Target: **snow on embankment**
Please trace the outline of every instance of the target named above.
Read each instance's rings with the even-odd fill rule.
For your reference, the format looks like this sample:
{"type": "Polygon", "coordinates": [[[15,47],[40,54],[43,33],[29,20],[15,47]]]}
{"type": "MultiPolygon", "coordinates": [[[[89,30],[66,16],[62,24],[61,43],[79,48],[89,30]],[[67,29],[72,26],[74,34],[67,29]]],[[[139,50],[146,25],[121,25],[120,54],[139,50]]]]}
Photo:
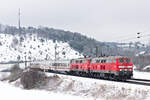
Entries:
{"type": "Polygon", "coordinates": [[[133,71],[133,78],[143,79],[147,79],[150,80],[150,73],[148,72],[143,72],[137,71],[133,71]]]}
{"type": "MultiPolygon", "coordinates": [[[[122,100],[138,100],[149,99],[150,97],[149,92],[150,94],[150,87],[146,86],[137,85],[125,83],[119,82],[110,81],[94,79],[85,78],[72,76],[62,75],[58,74],[46,73],[47,77],[48,75],[49,81],[45,85],[40,87],[36,87],[36,89],[45,90],[51,93],[58,93],[67,96],[65,95],[70,95],[79,97],[87,99],[107,100],[117,100],[115,99],[122,100]]],[[[12,83],[13,84],[15,85],[19,83],[19,78],[17,81],[12,83]]],[[[20,86],[19,84],[18,86],[20,86]]]]}
{"type": "MultiPolygon", "coordinates": [[[[16,77],[17,74],[10,74],[10,76],[15,75],[16,79],[18,80],[12,82],[10,80],[12,77],[8,77],[10,84],[17,87],[9,88],[11,90],[7,92],[7,94],[11,94],[11,93],[8,92],[13,92],[12,94],[17,92],[22,93],[22,95],[21,94],[17,94],[18,95],[23,97],[25,95],[26,95],[25,99],[29,99],[30,97],[34,99],[41,100],[37,98],[40,97],[46,99],[48,99],[52,98],[57,100],[61,98],[62,99],[71,100],[69,99],[73,100],[74,98],[79,100],[80,99],[93,100],[146,100],[144,99],[149,100],[150,98],[150,87],[148,86],[146,86],[131,84],[121,82],[117,82],[104,80],[93,79],[80,77],[56,74],[48,73],[46,73],[46,85],[44,81],[44,86],[42,80],[34,80],[40,75],[36,75],[34,72],[32,75],[27,73],[23,80],[25,79],[25,84],[28,84],[29,87],[29,83],[34,82],[36,85],[36,87],[32,88],[31,87],[29,91],[23,89],[23,87],[25,88],[21,81],[22,79],[22,75],[20,78],[16,77]],[[37,97],[34,97],[30,95],[37,95],[37,97]],[[40,82],[40,87],[39,85],[40,82]],[[21,88],[16,88],[19,87],[21,88]],[[26,94],[27,92],[27,96],[26,94]],[[44,98],[43,96],[44,94],[44,98]]],[[[3,86],[5,84],[0,85],[4,87],[3,89],[1,86],[0,90],[1,91],[7,91],[8,88],[6,87],[9,87],[5,80],[6,86],[3,86]],[[5,89],[7,90],[2,90],[5,89]]],[[[25,70],[27,71],[23,71],[23,73],[25,73],[30,70],[25,70]]],[[[21,98],[19,98],[12,98],[17,100],[21,98]]],[[[9,99],[8,96],[5,100],[9,99]]],[[[2,95],[5,96],[5,95],[6,94],[2,95]]],[[[16,93],[15,95],[13,96],[16,96],[16,93]]],[[[14,76],[13,79],[14,80],[14,76]]]]}
{"type": "Polygon", "coordinates": [[[142,100],[148,98],[150,98],[149,94],[150,92],[150,87],[146,86],[137,85],[124,83],[120,82],[107,81],[103,80],[92,79],[79,77],[71,76],[61,75],[57,75],[60,77],[59,80],[58,80],[54,82],[56,84],[50,85],[52,84],[50,80],[50,84],[47,87],[47,89],[55,92],[59,92],[62,93],[75,95],[84,97],[88,98],[109,100],[142,100]]]}
{"type": "Polygon", "coordinates": [[[0,82],[0,89],[1,93],[0,91],[1,95],[0,96],[1,100],[54,100],[52,99],[57,100],[84,100],[83,98],[69,95],[65,95],[58,93],[54,93],[45,91],[37,90],[24,90],[20,88],[17,88],[7,83],[4,83],[0,82]]]}
{"type": "Polygon", "coordinates": [[[32,60],[37,60],[54,59],[55,50],[55,46],[57,43],[57,51],[58,55],[57,58],[68,59],[73,58],[77,58],[81,56],[83,56],[79,54],[79,53],[71,48],[68,43],[58,42],[56,40],[55,44],[52,40],[46,40],[45,38],[39,37],[38,38],[37,34],[28,34],[24,36],[17,35],[5,34],[0,34],[0,57],[0,62],[4,62],[13,61],[23,60],[24,61],[25,59],[29,61],[32,60]]]}

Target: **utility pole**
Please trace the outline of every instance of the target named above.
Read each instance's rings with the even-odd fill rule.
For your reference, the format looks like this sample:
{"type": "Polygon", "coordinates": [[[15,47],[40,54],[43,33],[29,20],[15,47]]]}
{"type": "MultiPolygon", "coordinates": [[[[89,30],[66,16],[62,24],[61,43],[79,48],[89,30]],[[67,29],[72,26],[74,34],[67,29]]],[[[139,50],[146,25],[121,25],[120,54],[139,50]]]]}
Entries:
{"type": "Polygon", "coordinates": [[[98,46],[96,46],[96,57],[98,57],[98,46]]]}
{"type": "MultiPolygon", "coordinates": [[[[139,55],[138,56],[137,63],[140,70],[141,65],[140,67],[140,54],[139,50],[140,52],[139,48],[140,48],[137,43],[137,52],[139,55]]],[[[139,39],[141,38],[140,33],[139,31],[137,34],[138,43],[139,42],[140,43],[139,39]]]]}
{"type": "MultiPolygon", "coordinates": [[[[20,9],[19,7],[18,18],[18,23],[19,35],[21,35],[21,18],[20,20],[21,14],[20,9]]],[[[27,60],[26,56],[27,58],[26,53],[25,51],[25,57],[24,55],[25,61],[24,60],[25,65],[25,69],[27,66],[27,60]]]]}
{"type": "MultiPolygon", "coordinates": [[[[138,39],[140,39],[141,38],[140,33],[139,31],[137,34],[138,35],[137,38],[138,39]]],[[[137,43],[137,48],[139,53],[139,48],[140,48],[137,43]]],[[[141,42],[138,40],[139,44],[141,42]]]]}
{"type": "MultiPolygon", "coordinates": [[[[56,43],[54,48],[55,50],[55,57],[54,62],[55,70],[56,72],[57,63],[56,65],[57,55],[57,45],[56,43]]],[[[55,73],[55,75],[56,75],[56,74],[55,73]]]]}
{"type": "Polygon", "coordinates": [[[18,18],[18,24],[19,34],[21,34],[21,27],[20,22],[21,24],[20,20],[21,12],[20,14],[20,9],[19,7],[18,18]]]}
{"type": "Polygon", "coordinates": [[[54,49],[55,47],[55,62],[57,58],[57,45],[56,43],[54,49]]]}

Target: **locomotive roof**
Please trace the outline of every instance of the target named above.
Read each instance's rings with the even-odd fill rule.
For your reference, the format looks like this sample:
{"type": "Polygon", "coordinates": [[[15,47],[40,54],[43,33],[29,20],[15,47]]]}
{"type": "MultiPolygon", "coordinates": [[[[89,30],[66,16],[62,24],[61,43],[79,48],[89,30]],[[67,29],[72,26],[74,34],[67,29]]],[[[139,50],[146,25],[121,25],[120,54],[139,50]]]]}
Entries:
{"type": "Polygon", "coordinates": [[[111,59],[124,58],[129,58],[126,56],[106,56],[102,57],[93,57],[95,58],[90,57],[86,58],[82,58],[72,59],[73,60],[81,60],[94,59],[111,59]]]}
{"type": "Polygon", "coordinates": [[[127,58],[127,56],[107,56],[103,57],[97,57],[92,59],[112,59],[123,58],[127,58]]]}

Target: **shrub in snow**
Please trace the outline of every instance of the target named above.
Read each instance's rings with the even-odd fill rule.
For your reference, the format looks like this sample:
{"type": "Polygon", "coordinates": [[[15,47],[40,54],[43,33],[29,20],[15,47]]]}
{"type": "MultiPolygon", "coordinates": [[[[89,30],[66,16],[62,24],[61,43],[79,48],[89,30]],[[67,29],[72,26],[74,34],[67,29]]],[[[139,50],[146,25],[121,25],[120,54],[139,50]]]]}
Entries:
{"type": "Polygon", "coordinates": [[[23,85],[24,89],[28,89],[39,88],[41,86],[45,85],[47,82],[47,77],[44,72],[36,71],[38,70],[29,69],[28,71],[24,72],[23,73],[21,77],[21,84],[23,85]]]}
{"type": "Polygon", "coordinates": [[[22,73],[23,70],[20,68],[18,64],[14,64],[16,65],[13,65],[11,69],[10,68],[11,73],[9,77],[8,78],[9,82],[11,82],[15,81],[19,78],[21,77],[22,73]]]}
{"type": "Polygon", "coordinates": [[[16,64],[12,66],[10,70],[11,70],[12,73],[15,73],[21,70],[22,70],[19,66],[19,64],[16,64]]]}
{"type": "Polygon", "coordinates": [[[2,43],[0,41],[0,46],[2,46],[2,43]]]}

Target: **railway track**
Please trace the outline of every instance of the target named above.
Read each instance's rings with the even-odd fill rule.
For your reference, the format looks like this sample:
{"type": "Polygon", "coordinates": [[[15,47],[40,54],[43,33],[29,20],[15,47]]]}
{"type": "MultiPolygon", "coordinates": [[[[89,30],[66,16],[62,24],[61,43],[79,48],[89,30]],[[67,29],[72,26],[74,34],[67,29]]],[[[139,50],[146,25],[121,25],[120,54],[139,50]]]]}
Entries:
{"type": "MultiPolygon", "coordinates": [[[[146,79],[140,79],[134,78],[124,81],[117,81],[105,79],[102,79],[94,77],[81,76],[75,75],[71,75],[69,74],[71,76],[73,76],[85,78],[95,79],[104,80],[111,81],[124,83],[133,84],[139,85],[150,86],[150,80],[146,79]]],[[[56,72],[58,74],[69,75],[64,73],[58,73],[56,72]]],[[[51,72],[54,73],[55,73],[55,72],[51,72]]]]}
{"type": "Polygon", "coordinates": [[[131,80],[141,81],[150,82],[150,80],[148,79],[142,79],[132,78],[131,80]]]}
{"type": "Polygon", "coordinates": [[[133,80],[135,81],[131,80],[133,81],[130,80],[126,80],[128,81],[125,81],[125,83],[136,84],[137,85],[141,85],[150,86],[150,81],[149,83],[145,82],[137,81],[133,80]]]}
{"type": "Polygon", "coordinates": [[[124,81],[126,82],[124,83],[136,84],[141,85],[150,86],[150,80],[146,79],[141,79],[133,78],[129,80],[124,81]]]}

